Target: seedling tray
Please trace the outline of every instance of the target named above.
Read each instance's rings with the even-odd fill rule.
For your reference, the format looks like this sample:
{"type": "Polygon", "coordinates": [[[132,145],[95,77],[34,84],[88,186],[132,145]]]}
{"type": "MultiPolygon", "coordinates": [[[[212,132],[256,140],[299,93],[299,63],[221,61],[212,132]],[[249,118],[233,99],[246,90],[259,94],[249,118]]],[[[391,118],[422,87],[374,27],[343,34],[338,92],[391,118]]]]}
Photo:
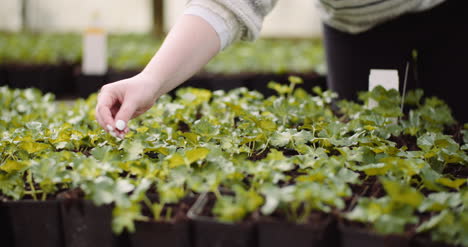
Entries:
{"type": "Polygon", "coordinates": [[[237,224],[222,223],[210,217],[202,216],[201,213],[208,201],[208,195],[205,193],[200,195],[200,196],[188,213],[188,217],[193,220],[193,247],[216,247],[220,246],[227,247],[255,247],[257,242],[256,237],[256,228],[254,224],[247,224],[243,223],[237,224]]]}
{"type": "Polygon", "coordinates": [[[339,224],[339,228],[341,237],[341,247],[349,247],[360,246],[364,247],[368,246],[370,247],[374,246],[397,247],[407,247],[412,246],[409,237],[396,235],[381,235],[362,229],[356,227],[339,224]]]}
{"type": "Polygon", "coordinates": [[[2,86],[9,85],[8,80],[7,71],[5,67],[6,66],[0,65],[0,86],[2,86]]]}
{"type": "Polygon", "coordinates": [[[183,247],[191,247],[190,229],[190,225],[189,221],[179,222],[174,223],[168,222],[159,222],[151,221],[145,222],[139,221],[141,222],[136,222],[135,227],[136,231],[129,236],[131,247],[145,247],[160,246],[183,247]]]}
{"type": "Polygon", "coordinates": [[[40,80],[42,68],[39,66],[24,66],[6,65],[9,85],[14,88],[28,88],[32,87],[39,88],[40,84],[40,80]]]}
{"type": "Polygon", "coordinates": [[[63,224],[64,239],[67,247],[92,247],[97,246],[104,247],[125,246],[125,235],[118,237],[113,234],[111,226],[112,218],[112,206],[108,205],[102,206],[95,206],[91,201],[83,200],[63,200],[60,205],[60,210],[62,218],[63,224]]]}
{"type": "MultiPolygon", "coordinates": [[[[166,204],[166,209],[171,208],[172,215],[170,219],[165,218],[157,221],[156,220],[140,221],[135,222],[135,232],[129,235],[130,245],[136,247],[148,247],[157,245],[158,246],[185,247],[190,247],[192,242],[191,233],[191,223],[186,214],[187,210],[191,207],[196,199],[193,197],[189,196],[181,200],[180,204],[166,204]]],[[[152,202],[160,201],[157,194],[148,194],[148,199],[152,202]]],[[[149,209],[143,204],[144,212],[149,209]]],[[[144,214],[150,217],[154,215],[148,213],[144,214]]]]}
{"type": "Polygon", "coordinates": [[[59,202],[55,200],[51,201],[43,201],[23,200],[21,201],[4,202],[0,204],[0,216],[2,219],[2,228],[7,229],[10,236],[5,236],[8,244],[4,245],[3,238],[2,239],[2,246],[27,247],[64,247],[64,242],[62,234],[62,223],[60,219],[60,215],[59,202]]]}
{"type": "Polygon", "coordinates": [[[102,86],[108,82],[107,77],[106,75],[94,75],[96,76],[84,75],[81,74],[77,76],[76,81],[76,86],[75,84],[77,95],[80,97],[87,97],[91,94],[97,92],[102,86]]]}
{"type": "Polygon", "coordinates": [[[315,224],[312,222],[305,224],[298,224],[288,223],[284,221],[261,221],[258,226],[259,247],[288,247],[292,246],[297,247],[313,247],[326,246],[335,247],[339,246],[339,240],[335,222],[330,216],[322,222],[318,222],[315,224]]]}

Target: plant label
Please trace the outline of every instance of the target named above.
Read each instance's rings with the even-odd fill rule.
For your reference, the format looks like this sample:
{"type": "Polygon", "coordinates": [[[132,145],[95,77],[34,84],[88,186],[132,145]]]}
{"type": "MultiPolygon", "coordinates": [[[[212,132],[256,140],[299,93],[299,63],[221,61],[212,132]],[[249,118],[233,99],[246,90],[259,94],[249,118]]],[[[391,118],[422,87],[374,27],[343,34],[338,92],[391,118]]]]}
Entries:
{"type": "Polygon", "coordinates": [[[107,38],[105,33],[102,29],[96,28],[89,28],[85,33],[83,39],[83,52],[82,73],[85,75],[104,75],[107,71],[107,38]]]}
{"type": "MultiPolygon", "coordinates": [[[[399,81],[398,70],[373,69],[370,70],[369,81],[369,91],[373,90],[376,86],[380,86],[379,85],[383,87],[387,90],[394,89],[399,90],[399,81]]],[[[375,107],[377,104],[375,101],[371,100],[368,103],[368,107],[371,108],[375,107]]]]}

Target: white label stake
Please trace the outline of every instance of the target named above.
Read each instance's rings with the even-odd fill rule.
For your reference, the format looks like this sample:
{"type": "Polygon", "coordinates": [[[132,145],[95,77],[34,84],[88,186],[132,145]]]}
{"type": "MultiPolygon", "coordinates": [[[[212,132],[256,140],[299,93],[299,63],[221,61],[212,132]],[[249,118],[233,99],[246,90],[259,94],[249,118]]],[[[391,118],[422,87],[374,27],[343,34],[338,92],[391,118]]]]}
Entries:
{"type": "Polygon", "coordinates": [[[90,29],[85,32],[83,40],[83,54],[82,73],[86,75],[104,75],[107,71],[107,39],[106,35],[103,30],[97,29],[90,29]]]}

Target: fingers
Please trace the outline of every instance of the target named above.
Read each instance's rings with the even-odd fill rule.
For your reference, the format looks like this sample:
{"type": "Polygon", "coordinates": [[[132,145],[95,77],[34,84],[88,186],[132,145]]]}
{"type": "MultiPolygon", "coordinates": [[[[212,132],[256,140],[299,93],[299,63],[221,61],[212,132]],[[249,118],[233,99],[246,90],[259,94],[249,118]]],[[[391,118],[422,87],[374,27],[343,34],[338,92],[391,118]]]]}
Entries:
{"type": "Polygon", "coordinates": [[[114,131],[115,128],[113,115],[111,111],[111,110],[115,105],[119,103],[117,99],[109,89],[106,86],[102,88],[100,93],[98,97],[98,100],[95,112],[96,119],[101,126],[103,128],[107,131],[114,131]]]}
{"type": "Polygon", "coordinates": [[[128,131],[127,123],[134,115],[137,108],[136,107],[136,103],[129,99],[126,99],[123,103],[116,115],[115,118],[115,123],[116,131],[118,131],[118,136],[121,138],[125,137],[124,136],[128,131]]]}

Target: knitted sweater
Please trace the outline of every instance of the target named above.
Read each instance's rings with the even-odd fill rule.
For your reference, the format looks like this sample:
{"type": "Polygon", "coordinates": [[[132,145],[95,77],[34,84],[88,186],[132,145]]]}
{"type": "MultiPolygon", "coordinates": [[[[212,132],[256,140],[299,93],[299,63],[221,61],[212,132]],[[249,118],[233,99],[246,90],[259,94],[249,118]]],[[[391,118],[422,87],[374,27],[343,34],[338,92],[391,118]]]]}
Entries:
{"type": "MultiPolygon", "coordinates": [[[[233,42],[239,39],[246,40],[253,40],[257,38],[260,32],[264,18],[273,8],[278,0],[189,0],[184,13],[198,16],[204,19],[214,28],[221,40],[221,48],[223,49],[233,42]]],[[[314,0],[319,10],[323,22],[339,30],[350,33],[359,33],[368,30],[377,25],[407,13],[423,11],[431,8],[447,0],[314,0]]]]}

